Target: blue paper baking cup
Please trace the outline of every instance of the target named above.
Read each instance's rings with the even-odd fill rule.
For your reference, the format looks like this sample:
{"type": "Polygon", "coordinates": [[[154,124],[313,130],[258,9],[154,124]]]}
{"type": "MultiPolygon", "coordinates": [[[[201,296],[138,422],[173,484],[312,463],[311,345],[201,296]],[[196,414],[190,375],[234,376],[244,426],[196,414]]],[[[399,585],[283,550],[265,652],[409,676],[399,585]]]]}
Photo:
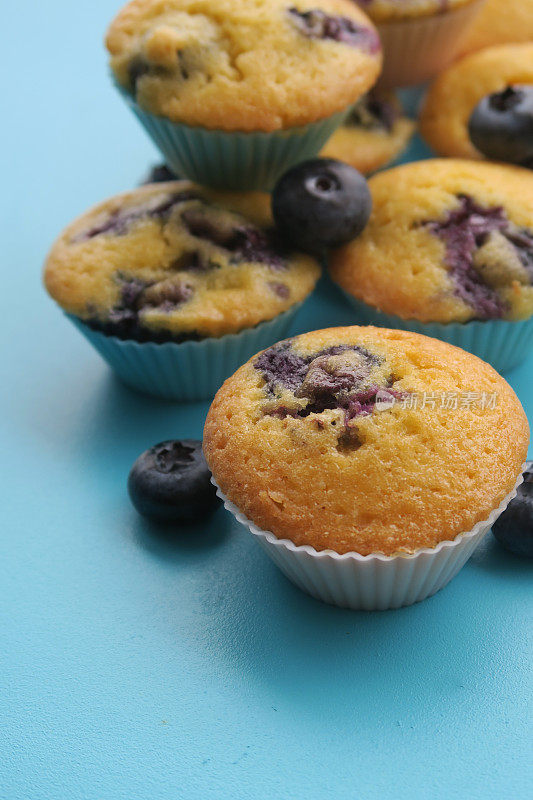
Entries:
{"type": "Polygon", "coordinates": [[[224,381],[257,352],[286,337],[289,328],[302,303],[298,303],[273,319],[264,322],[235,334],[230,334],[217,338],[207,338],[197,341],[186,341],[182,343],[142,343],[131,340],[124,340],[95,331],[74,315],[66,315],[89,341],[122,381],[131,388],[143,393],[174,401],[187,401],[211,399],[224,381]]]}
{"type": "Polygon", "coordinates": [[[175,174],[201,184],[227,190],[271,190],[280,176],[292,166],[304,160],[315,157],[329,138],[345,119],[350,108],[308,125],[270,133],[260,132],[227,132],[175,123],[163,117],[152,114],[142,109],[132,96],[114,82],[117,89],[163,155],[166,163],[175,174]]]}
{"type": "Polygon", "coordinates": [[[442,340],[472,353],[490,364],[499,372],[506,372],[521,363],[533,349],[533,316],[525,320],[514,321],[500,320],[474,320],[464,323],[426,323],[386,314],[359,300],[342,290],[345,296],[356,311],[357,320],[360,324],[406,330],[442,340]]]}

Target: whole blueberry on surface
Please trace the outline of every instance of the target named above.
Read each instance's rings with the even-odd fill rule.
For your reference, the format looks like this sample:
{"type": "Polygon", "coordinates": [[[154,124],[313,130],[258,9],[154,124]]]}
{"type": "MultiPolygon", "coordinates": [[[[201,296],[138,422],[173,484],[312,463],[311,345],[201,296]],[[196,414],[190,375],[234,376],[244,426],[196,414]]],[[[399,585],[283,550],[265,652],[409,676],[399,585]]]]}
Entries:
{"type": "Polygon", "coordinates": [[[169,440],[157,444],[140,455],[133,465],[128,478],[128,492],[133,505],[140,514],[153,520],[168,522],[195,522],[204,518],[216,508],[220,502],[214,486],[210,482],[211,475],[202,451],[202,442],[195,440],[169,440]]]}
{"type": "Polygon", "coordinates": [[[272,213],[278,229],[284,238],[297,248],[316,254],[322,254],[326,248],[339,246],[358,236],[367,224],[372,208],[371,196],[365,179],[358,171],[341,161],[317,158],[298,164],[283,175],[275,186],[272,197],[272,213]]]}
{"type": "Polygon", "coordinates": [[[470,138],[475,147],[489,159],[513,163],[531,168],[533,168],[533,86],[511,86],[500,92],[486,96],[476,105],[469,119],[468,128],[470,138]]]}
{"type": "Polygon", "coordinates": [[[499,518],[493,526],[492,531],[498,542],[505,548],[518,555],[533,558],[533,461],[529,461],[524,475],[524,481],[518,489],[516,497],[512,500],[506,510],[499,518]]]}
{"type": "Polygon", "coordinates": [[[141,185],[152,183],[164,182],[177,180],[176,176],[166,164],[159,164],[152,167],[148,173],[142,181],[141,185]]]}

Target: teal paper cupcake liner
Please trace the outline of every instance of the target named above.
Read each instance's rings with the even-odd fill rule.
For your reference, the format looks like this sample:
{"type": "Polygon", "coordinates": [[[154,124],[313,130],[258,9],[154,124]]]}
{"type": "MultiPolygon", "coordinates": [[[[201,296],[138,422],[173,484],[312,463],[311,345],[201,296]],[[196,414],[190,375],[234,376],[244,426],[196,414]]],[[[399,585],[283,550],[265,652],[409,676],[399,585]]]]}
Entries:
{"type": "Polygon", "coordinates": [[[522,362],[533,349],[533,317],[521,321],[491,320],[482,321],[476,320],[464,323],[425,323],[414,320],[406,320],[396,316],[386,314],[360,301],[343,291],[345,296],[356,311],[357,323],[411,331],[441,340],[464,349],[489,363],[500,373],[508,371],[522,362]]]}
{"type": "Polygon", "coordinates": [[[131,340],[124,340],[95,331],[78,318],[71,315],[66,315],[88,340],[121,380],[132,389],[167,400],[186,401],[211,399],[224,381],[257,352],[286,337],[289,328],[302,303],[299,303],[276,317],[235,334],[230,334],[217,338],[207,338],[197,341],[186,341],[182,343],[141,343],[131,340]]]}
{"type": "Polygon", "coordinates": [[[295,164],[316,156],[330,137],[343,121],[349,109],[305,126],[270,133],[256,132],[226,132],[174,123],[167,119],[144,111],[136,102],[132,96],[117,86],[120,93],[162,154],[166,163],[175,174],[201,184],[227,190],[271,190],[280,176],[295,164]]]}

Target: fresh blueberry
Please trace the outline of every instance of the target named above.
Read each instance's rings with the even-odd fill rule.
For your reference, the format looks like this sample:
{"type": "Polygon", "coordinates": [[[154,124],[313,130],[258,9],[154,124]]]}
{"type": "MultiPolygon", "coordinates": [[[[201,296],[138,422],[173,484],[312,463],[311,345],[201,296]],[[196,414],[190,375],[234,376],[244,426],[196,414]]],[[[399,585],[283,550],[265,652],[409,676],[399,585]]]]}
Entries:
{"type": "Polygon", "coordinates": [[[477,104],[469,119],[468,127],[470,139],[477,149],[490,159],[518,164],[531,168],[533,161],[533,86],[511,86],[500,92],[488,95],[477,104]]]}
{"type": "Polygon", "coordinates": [[[516,497],[510,503],[506,510],[499,518],[493,526],[492,531],[496,539],[503,547],[520,556],[533,558],[533,461],[529,461],[524,475],[524,481],[518,489],[516,497]]]}
{"type": "Polygon", "coordinates": [[[332,159],[312,159],[295,166],[282,176],[275,187],[272,197],[272,211],[277,226],[283,237],[300,249],[313,253],[322,253],[326,248],[339,246],[358,236],[366,226],[371,212],[372,200],[366,181],[358,171],[345,163],[332,159]]]}
{"type": "Polygon", "coordinates": [[[177,179],[177,177],[166,164],[159,164],[152,167],[140,184],[142,185],[154,183],[173,181],[177,179]]]}
{"type": "Polygon", "coordinates": [[[215,509],[220,502],[210,481],[211,475],[202,451],[202,442],[195,440],[169,440],[156,445],[141,454],[132,467],[128,479],[128,492],[133,505],[140,514],[153,520],[167,522],[195,522],[204,518],[215,509]]]}

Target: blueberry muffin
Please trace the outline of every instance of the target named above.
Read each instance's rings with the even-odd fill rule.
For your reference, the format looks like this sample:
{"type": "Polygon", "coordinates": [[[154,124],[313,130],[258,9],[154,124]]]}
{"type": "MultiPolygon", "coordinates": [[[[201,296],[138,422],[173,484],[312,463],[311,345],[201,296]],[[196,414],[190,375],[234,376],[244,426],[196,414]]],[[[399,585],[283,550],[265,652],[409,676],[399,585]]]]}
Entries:
{"type": "Polygon", "coordinates": [[[75,316],[93,329],[124,340],[159,342],[215,337],[237,332],[273,318],[303,300],[312,290],[319,275],[319,267],[311,257],[289,251],[278,241],[271,221],[268,196],[259,194],[223,195],[189,183],[176,181],[145,186],[112,198],[96,206],[67,227],[52,248],[45,266],[45,283],[49,293],[68,314],[75,316]]]}
{"type": "Polygon", "coordinates": [[[490,46],[501,44],[533,41],[533,0],[486,0],[462,44],[461,53],[466,54],[490,46]]]}
{"type": "Polygon", "coordinates": [[[407,146],[414,130],[414,122],[404,116],[400,102],[392,92],[379,93],[372,90],[361,98],[354,106],[342,126],[335,132],[322,151],[321,156],[342,160],[363,173],[370,173],[380,168],[401,154],[407,146]]]}
{"type": "Polygon", "coordinates": [[[401,19],[411,19],[419,17],[431,16],[466,5],[473,0],[399,0],[356,0],[357,4],[365,11],[372,20],[378,23],[401,19]]]}
{"type": "Polygon", "coordinates": [[[522,168],[482,162],[436,159],[407,164],[381,173],[370,179],[373,209],[368,226],[360,237],[332,254],[330,268],[333,279],[351,296],[374,308],[403,319],[445,323],[475,320],[521,320],[530,318],[533,312],[533,173],[522,168]]]}
{"type": "Polygon", "coordinates": [[[511,44],[491,47],[462,58],[441,74],[429,89],[420,114],[420,132],[429,145],[440,155],[467,158],[484,158],[469,139],[468,123],[473,110],[481,99],[487,95],[502,91],[508,87],[529,85],[533,87],[533,42],[528,44],[511,44]]]}
{"type": "Polygon", "coordinates": [[[478,13],[484,0],[400,0],[356,0],[375,23],[382,42],[384,63],[379,83],[381,88],[391,88],[409,86],[424,82],[432,78],[453,61],[470,26],[478,13]]]}
{"type": "Polygon", "coordinates": [[[219,390],[207,416],[204,434],[204,450],[208,464],[223,493],[246,517],[262,529],[298,545],[310,545],[318,551],[330,549],[339,554],[354,552],[364,555],[410,553],[454,539],[488,517],[514,487],[527,452],[529,432],[526,416],[512,388],[487,364],[454,346],[410,332],[353,326],[313,332],[277,344],[249,360],[219,390]],[[446,397],[471,397],[474,392],[478,402],[458,402],[456,409],[446,404],[446,397]],[[482,401],[496,395],[497,402],[482,401]]]}
{"type": "Polygon", "coordinates": [[[219,0],[216,4],[206,0],[132,0],[118,15],[110,26],[106,40],[116,81],[126,91],[134,95],[138,104],[148,112],[178,123],[226,131],[273,131],[307,124],[345,109],[373,85],[379,73],[381,58],[379,38],[366,16],[350,0],[219,0]]]}

